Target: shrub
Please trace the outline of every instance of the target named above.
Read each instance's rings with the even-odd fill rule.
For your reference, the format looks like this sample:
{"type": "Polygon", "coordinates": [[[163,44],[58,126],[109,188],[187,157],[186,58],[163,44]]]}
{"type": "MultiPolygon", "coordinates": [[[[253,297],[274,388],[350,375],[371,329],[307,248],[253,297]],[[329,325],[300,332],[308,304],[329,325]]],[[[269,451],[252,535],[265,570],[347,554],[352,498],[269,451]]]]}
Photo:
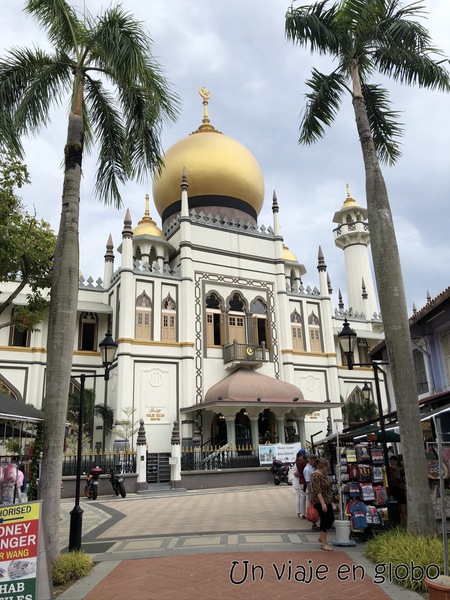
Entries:
{"type": "MultiPolygon", "coordinates": [[[[420,592],[426,591],[426,587],[422,579],[417,582],[419,569],[412,570],[411,565],[421,567],[425,570],[431,565],[438,565],[440,572],[443,572],[443,540],[435,536],[418,536],[408,533],[404,529],[396,528],[378,534],[366,543],[365,554],[368,558],[378,564],[382,563],[390,566],[391,581],[409,589],[420,592]],[[397,574],[401,579],[395,577],[395,567],[401,564],[408,568],[398,567],[397,574]]],[[[440,574],[431,567],[428,572],[431,579],[440,574]]]]}
{"type": "Polygon", "coordinates": [[[61,554],[56,560],[52,562],[51,569],[52,580],[54,585],[63,585],[71,581],[77,580],[87,575],[91,569],[93,565],[91,557],[82,551],[75,551],[72,552],[61,554]]]}

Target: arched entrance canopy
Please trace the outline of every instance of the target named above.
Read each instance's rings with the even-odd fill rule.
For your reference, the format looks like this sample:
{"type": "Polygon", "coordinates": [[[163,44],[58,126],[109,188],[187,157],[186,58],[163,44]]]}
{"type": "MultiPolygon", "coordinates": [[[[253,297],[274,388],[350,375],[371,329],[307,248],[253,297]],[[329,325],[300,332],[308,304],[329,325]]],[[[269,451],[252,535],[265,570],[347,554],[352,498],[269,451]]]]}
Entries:
{"type": "Polygon", "coordinates": [[[211,387],[207,392],[203,403],[181,409],[181,413],[188,413],[200,409],[211,410],[231,415],[244,406],[250,411],[258,413],[264,409],[269,407],[273,409],[280,408],[284,412],[291,409],[299,417],[303,417],[309,413],[319,410],[342,407],[340,402],[319,402],[305,400],[299,387],[274,378],[241,367],[211,387]]]}

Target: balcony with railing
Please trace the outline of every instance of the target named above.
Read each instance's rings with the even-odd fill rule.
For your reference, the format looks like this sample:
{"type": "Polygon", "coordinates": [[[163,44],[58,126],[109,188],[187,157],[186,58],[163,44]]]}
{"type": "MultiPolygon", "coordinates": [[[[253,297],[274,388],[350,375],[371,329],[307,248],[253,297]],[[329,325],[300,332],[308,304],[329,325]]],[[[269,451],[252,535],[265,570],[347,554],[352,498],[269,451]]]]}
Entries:
{"type": "MultiPolygon", "coordinates": [[[[244,344],[233,341],[233,343],[223,345],[223,360],[225,364],[231,364],[235,366],[243,363],[247,365],[251,364],[256,367],[259,366],[268,361],[266,348],[264,341],[260,345],[250,344],[244,344]]],[[[270,350],[269,352],[269,361],[270,359],[270,350]]]]}

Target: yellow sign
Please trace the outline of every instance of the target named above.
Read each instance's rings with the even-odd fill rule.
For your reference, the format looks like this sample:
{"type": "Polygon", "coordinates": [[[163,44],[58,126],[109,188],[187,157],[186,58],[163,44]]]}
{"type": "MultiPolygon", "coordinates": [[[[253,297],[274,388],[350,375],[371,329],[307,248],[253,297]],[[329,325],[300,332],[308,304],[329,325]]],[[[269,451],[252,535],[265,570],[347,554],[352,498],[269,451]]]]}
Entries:
{"type": "Polygon", "coordinates": [[[151,421],[155,421],[157,422],[165,419],[165,414],[162,409],[158,408],[149,408],[146,414],[146,417],[151,421]]]}

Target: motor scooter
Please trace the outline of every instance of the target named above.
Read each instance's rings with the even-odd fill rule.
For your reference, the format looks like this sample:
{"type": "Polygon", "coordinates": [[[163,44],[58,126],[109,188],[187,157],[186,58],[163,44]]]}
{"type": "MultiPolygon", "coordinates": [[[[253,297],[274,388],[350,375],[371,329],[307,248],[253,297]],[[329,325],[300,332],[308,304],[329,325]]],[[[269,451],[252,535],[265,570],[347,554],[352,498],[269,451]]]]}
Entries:
{"type": "Polygon", "coordinates": [[[274,485],[280,485],[280,483],[285,483],[288,485],[292,485],[292,482],[290,481],[288,476],[291,465],[290,463],[284,463],[276,459],[274,459],[270,470],[274,476],[274,485]]]}
{"type": "Polygon", "coordinates": [[[124,484],[124,478],[122,472],[122,466],[123,465],[119,464],[109,470],[110,480],[113,490],[116,496],[120,496],[125,499],[126,496],[126,492],[124,484]]]}
{"type": "Polygon", "coordinates": [[[85,492],[85,496],[89,499],[96,500],[98,495],[99,477],[103,470],[99,467],[93,467],[90,472],[86,478],[85,492]]]}

